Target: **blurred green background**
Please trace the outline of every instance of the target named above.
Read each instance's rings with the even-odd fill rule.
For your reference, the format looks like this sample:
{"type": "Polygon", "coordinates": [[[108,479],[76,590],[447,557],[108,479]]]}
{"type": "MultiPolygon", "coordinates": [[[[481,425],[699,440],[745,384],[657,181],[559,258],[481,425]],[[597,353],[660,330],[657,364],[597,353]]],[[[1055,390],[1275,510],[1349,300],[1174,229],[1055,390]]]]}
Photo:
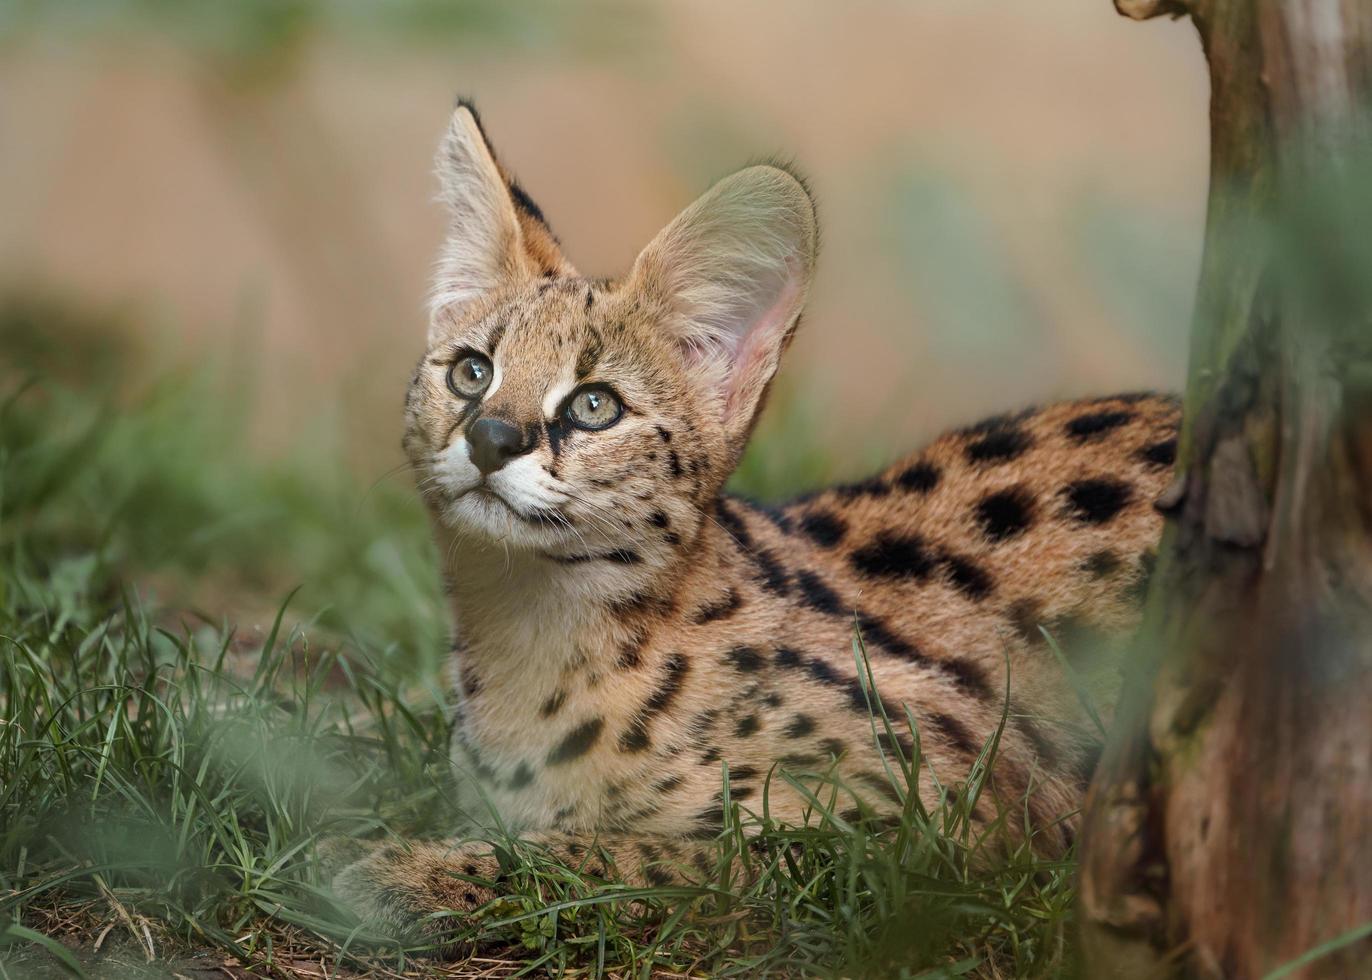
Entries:
{"type": "Polygon", "coordinates": [[[808,317],[736,486],[772,498],[872,467],[948,427],[1022,402],[1123,389],[1180,387],[1206,191],[1205,69],[1189,25],[1125,22],[1105,0],[1052,0],[1028,6],[985,0],[533,3],[327,0],[9,2],[0,8],[0,546],[76,591],[120,583],[164,604],[230,620],[259,640],[284,592],[302,584],[294,611],[411,665],[433,663],[446,631],[421,514],[398,450],[401,396],[423,341],[425,281],[442,229],[430,159],[455,93],[475,96],[500,153],[546,212],[572,258],[587,274],[618,274],[651,236],[714,178],[761,155],[784,154],[809,175],[820,202],[824,249],[808,317]]]}

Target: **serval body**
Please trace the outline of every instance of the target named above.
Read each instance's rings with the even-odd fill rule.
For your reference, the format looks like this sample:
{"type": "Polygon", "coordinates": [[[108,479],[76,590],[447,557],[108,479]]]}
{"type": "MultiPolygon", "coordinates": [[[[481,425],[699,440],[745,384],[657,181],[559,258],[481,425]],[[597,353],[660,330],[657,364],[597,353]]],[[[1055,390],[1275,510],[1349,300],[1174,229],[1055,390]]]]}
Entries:
{"type": "MultiPolygon", "coordinates": [[[[436,909],[465,909],[488,900],[500,871],[478,828],[499,822],[594,871],[636,882],[690,877],[722,826],[722,770],[727,764],[731,800],[756,806],[767,779],[771,817],[802,823],[805,800],[774,773],[825,774],[847,785],[852,815],[889,813],[894,803],[881,754],[922,747],[921,795],[936,798],[935,775],[955,783],[1006,717],[991,784],[974,816],[988,823],[1006,803],[1031,816],[1035,847],[1051,853],[1064,847],[1099,745],[1081,702],[1039,629],[1096,651],[1133,629],[1162,522],[1151,504],[1170,478],[1179,413],[1174,399],[1140,394],[1066,403],[992,419],[946,436],[873,478],[771,509],[723,494],[802,309],[817,249],[814,207],[805,186],[784,168],[757,165],[724,179],[662,231],[620,281],[588,281],[569,265],[535,205],[496,161],[472,109],[459,105],[437,158],[451,230],[439,264],[428,346],[408,391],[405,446],[432,516],[457,627],[451,753],[465,838],[381,848],[341,871],[336,889],[369,918],[404,929],[436,909]],[[855,629],[865,643],[876,694],[862,685],[852,649],[855,629]],[[871,726],[875,696],[895,725],[895,739],[871,726]]],[[[1094,657],[1077,666],[1106,712],[1118,689],[1118,659],[1094,657]]]]}

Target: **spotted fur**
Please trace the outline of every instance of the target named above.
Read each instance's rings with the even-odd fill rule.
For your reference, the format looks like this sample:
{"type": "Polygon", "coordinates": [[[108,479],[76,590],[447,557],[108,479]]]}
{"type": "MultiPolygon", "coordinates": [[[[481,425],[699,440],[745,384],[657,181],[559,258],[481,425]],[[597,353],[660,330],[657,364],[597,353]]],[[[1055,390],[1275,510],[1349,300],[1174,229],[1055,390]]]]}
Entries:
{"type": "MultiPolygon", "coordinates": [[[[691,874],[722,823],[721,776],[727,765],[732,799],[752,806],[775,769],[839,777],[857,806],[879,814],[896,806],[881,753],[912,750],[917,733],[927,763],[917,790],[932,800],[935,774],[948,783],[965,774],[1006,713],[1007,670],[1010,704],[991,786],[975,813],[988,824],[999,802],[1028,812],[1041,851],[1063,848],[1099,745],[1040,627],[1058,635],[1107,714],[1119,680],[1112,642],[1133,629],[1162,522],[1151,504],[1170,477],[1179,413],[1174,399],[1145,394],[1059,403],[994,418],[945,436],[873,477],[770,508],[723,493],[803,306],[816,251],[814,209],[804,184],[781,166],[753,167],[725,179],[661,233],[622,280],[581,278],[558,249],[542,214],[496,161],[469,106],[458,107],[438,161],[452,224],[438,272],[430,339],[407,398],[405,446],[432,516],[460,640],[453,652],[455,829],[500,825],[604,874],[644,882],[691,874]],[[623,417],[604,431],[579,430],[564,414],[567,397],[589,382],[611,386],[624,405],[623,417]],[[518,433],[518,453],[488,474],[473,465],[469,443],[479,419],[500,419],[518,433]],[[490,359],[493,378],[480,399],[457,398],[445,380],[456,361],[471,351],[490,359]],[[869,654],[876,690],[861,683],[851,650],[855,629],[869,654]],[[872,738],[874,707],[894,720],[896,737],[872,738]]],[[[499,868],[488,845],[463,841],[386,848],[349,865],[337,888],[367,914],[401,927],[438,908],[470,908],[498,891],[499,868]]],[[[773,819],[801,821],[805,799],[775,778],[767,801],[773,819]]]]}

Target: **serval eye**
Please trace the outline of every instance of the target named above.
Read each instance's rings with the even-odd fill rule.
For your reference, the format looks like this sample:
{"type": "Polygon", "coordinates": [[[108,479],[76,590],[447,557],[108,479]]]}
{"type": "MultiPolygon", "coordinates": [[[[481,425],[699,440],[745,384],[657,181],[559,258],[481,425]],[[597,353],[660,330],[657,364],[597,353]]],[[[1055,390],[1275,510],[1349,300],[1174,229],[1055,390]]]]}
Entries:
{"type": "Polygon", "coordinates": [[[616,395],[605,387],[590,387],[577,392],[566,405],[565,414],[569,421],[578,428],[589,430],[602,430],[614,425],[621,417],[623,410],[622,404],[616,395]]]}
{"type": "Polygon", "coordinates": [[[448,371],[447,382],[449,387],[459,398],[472,399],[480,397],[491,383],[492,365],[487,358],[479,354],[468,354],[457,360],[448,371]]]}

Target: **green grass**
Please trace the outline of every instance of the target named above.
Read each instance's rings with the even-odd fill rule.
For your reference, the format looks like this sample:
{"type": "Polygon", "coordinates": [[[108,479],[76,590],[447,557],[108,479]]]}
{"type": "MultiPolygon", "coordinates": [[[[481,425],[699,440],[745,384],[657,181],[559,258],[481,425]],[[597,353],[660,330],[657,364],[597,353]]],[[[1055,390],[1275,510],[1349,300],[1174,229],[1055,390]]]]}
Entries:
{"type": "MultiPolygon", "coordinates": [[[[417,952],[363,934],[328,897],[316,850],[323,838],[441,833],[448,792],[442,756],[446,737],[437,674],[445,629],[424,522],[405,476],[378,482],[350,473],[324,439],[285,460],[263,460],[246,448],[232,390],[208,374],[167,373],[141,380],[109,327],[27,305],[0,317],[0,403],[0,977],[164,974],[178,963],[235,961],[265,975],[307,957],[348,968],[426,969],[417,952]],[[77,371],[54,351],[89,350],[77,371]],[[149,946],[159,965],[143,966],[149,946]]],[[[507,896],[454,927],[481,969],[605,976],[657,974],[891,976],[1057,976],[1070,969],[1072,866],[1017,853],[983,863],[967,815],[983,783],[994,740],[972,772],[938,774],[960,791],[927,809],[912,793],[893,826],[844,822],[828,790],[815,794],[812,818],[802,827],[778,826],[767,817],[765,795],[754,814],[735,807],[720,842],[719,878],[708,887],[635,890],[594,879],[517,842],[506,842],[512,879],[507,896]]],[[[750,464],[761,494],[785,484],[785,473],[761,459],[750,464]]],[[[921,760],[891,758],[891,782],[903,794],[921,760]]],[[[801,482],[822,471],[816,454],[791,443],[801,482]]],[[[1001,819],[1024,819],[1011,804],[1001,819]]]]}

